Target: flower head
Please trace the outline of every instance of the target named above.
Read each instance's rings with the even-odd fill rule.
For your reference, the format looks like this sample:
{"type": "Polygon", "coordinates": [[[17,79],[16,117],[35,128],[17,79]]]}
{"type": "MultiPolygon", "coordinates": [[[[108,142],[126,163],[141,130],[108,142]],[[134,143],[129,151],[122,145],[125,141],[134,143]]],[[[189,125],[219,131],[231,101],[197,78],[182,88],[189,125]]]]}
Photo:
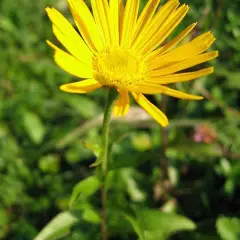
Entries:
{"type": "Polygon", "coordinates": [[[65,71],[77,77],[86,79],[80,81],[61,85],[60,90],[72,93],[87,93],[103,86],[118,88],[119,96],[114,105],[114,114],[119,117],[126,114],[129,108],[129,92],[141,107],[142,107],[159,123],[163,126],[167,126],[168,120],[166,116],[143,95],[160,93],[183,99],[200,100],[201,96],[192,95],[167,87],[166,84],[188,81],[213,73],[213,66],[194,71],[184,70],[217,57],[218,51],[205,52],[215,40],[214,36],[209,32],[203,34],[184,44],[177,46],[180,41],[195,27],[196,23],[189,26],[178,35],[167,43],[162,44],[187,14],[189,7],[184,4],[180,6],[178,0],[170,0],[157,10],[160,0],[149,0],[141,13],[138,16],[139,6],[139,0],[127,0],[125,7],[122,0],[91,0],[92,14],[83,0],[68,0],[69,6],[79,33],[71,25],[55,8],[47,8],[46,10],[53,25],[53,31],[56,37],[69,53],[60,49],[52,43],[47,41],[55,51],[54,57],[57,64],[65,71]]]}

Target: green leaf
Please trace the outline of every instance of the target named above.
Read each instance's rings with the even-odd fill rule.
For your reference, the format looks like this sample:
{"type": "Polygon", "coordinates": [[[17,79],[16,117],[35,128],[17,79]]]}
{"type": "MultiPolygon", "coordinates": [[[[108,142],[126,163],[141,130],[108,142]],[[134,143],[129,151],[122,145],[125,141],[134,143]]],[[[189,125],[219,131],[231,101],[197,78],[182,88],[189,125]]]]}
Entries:
{"type": "Polygon", "coordinates": [[[140,240],[144,240],[145,239],[141,228],[139,224],[136,219],[131,216],[127,214],[124,214],[125,218],[130,222],[134,230],[137,234],[140,239],[140,240]]]}
{"type": "Polygon", "coordinates": [[[26,130],[29,136],[33,142],[37,144],[41,143],[45,134],[46,130],[41,120],[38,115],[34,113],[29,111],[25,111],[23,114],[23,123],[26,130]]]}
{"type": "Polygon", "coordinates": [[[132,201],[139,202],[143,202],[146,198],[146,193],[139,188],[138,183],[137,184],[135,173],[136,173],[133,169],[129,168],[125,168],[127,169],[122,169],[121,173],[123,181],[124,181],[126,186],[126,190],[128,193],[132,201]]]}
{"type": "Polygon", "coordinates": [[[34,239],[35,240],[51,240],[58,239],[70,233],[70,229],[78,220],[78,219],[73,213],[69,212],[63,212],[61,213],[60,213],[50,221],[34,239]]]}
{"type": "Polygon", "coordinates": [[[7,211],[1,208],[0,209],[0,228],[9,222],[9,219],[7,211]]]}
{"type": "Polygon", "coordinates": [[[94,163],[91,164],[90,167],[95,167],[99,166],[102,162],[104,158],[105,154],[103,150],[102,150],[97,158],[94,163]]]}
{"type": "Polygon", "coordinates": [[[66,152],[65,157],[66,157],[66,161],[70,164],[75,164],[85,159],[86,160],[87,160],[93,156],[92,152],[83,145],[82,142],[76,141],[77,142],[70,147],[66,152]]]}
{"type": "Polygon", "coordinates": [[[157,156],[156,152],[152,151],[147,151],[149,152],[135,152],[130,154],[127,152],[123,153],[115,158],[114,161],[110,162],[109,167],[110,170],[113,170],[123,168],[136,167],[142,164],[148,160],[149,160],[149,157],[153,158],[157,156]]]}
{"type": "Polygon", "coordinates": [[[219,234],[223,240],[239,240],[240,238],[240,219],[238,218],[219,217],[217,220],[216,224],[217,230],[219,234]]]}
{"type": "Polygon", "coordinates": [[[62,95],[62,98],[64,98],[64,100],[82,116],[87,119],[91,118],[95,116],[99,113],[99,108],[97,105],[96,101],[91,100],[91,99],[84,96],[74,95],[62,95]]]}
{"type": "Polygon", "coordinates": [[[98,212],[95,210],[91,208],[87,209],[85,209],[83,213],[83,216],[82,216],[84,220],[88,222],[97,224],[101,222],[101,218],[98,212]]]}
{"type": "Polygon", "coordinates": [[[54,173],[58,172],[59,168],[59,160],[57,156],[52,154],[49,154],[49,155],[41,157],[39,160],[39,168],[44,172],[54,173]]]}
{"type": "Polygon", "coordinates": [[[197,158],[196,159],[200,156],[203,158],[218,157],[222,155],[222,153],[220,147],[216,144],[211,144],[199,143],[189,142],[185,141],[184,143],[175,144],[174,146],[169,146],[166,152],[167,157],[172,158],[187,155],[193,158],[197,158]]]}
{"type": "Polygon", "coordinates": [[[152,144],[151,139],[149,135],[150,134],[144,133],[140,132],[142,133],[136,133],[131,135],[131,140],[133,148],[134,148],[139,151],[142,152],[149,150],[152,148],[152,144]]]}
{"type": "Polygon", "coordinates": [[[229,71],[223,68],[218,68],[217,67],[216,72],[219,76],[223,76],[227,78],[226,86],[233,89],[240,89],[240,80],[239,82],[240,76],[240,72],[235,72],[229,71]]]}
{"type": "Polygon", "coordinates": [[[97,144],[96,144],[85,142],[84,145],[87,149],[91,150],[97,158],[96,158],[95,162],[90,165],[90,167],[95,167],[99,166],[102,162],[104,157],[104,153],[105,154],[102,148],[97,144]]]}
{"type": "Polygon", "coordinates": [[[166,239],[169,235],[174,233],[178,231],[187,230],[194,230],[196,227],[195,223],[186,217],[175,214],[161,212],[157,210],[142,210],[137,213],[137,217],[140,227],[142,230],[144,236],[144,240],[162,240],[166,239]]]}
{"type": "Polygon", "coordinates": [[[71,196],[70,203],[69,202],[70,208],[81,196],[81,198],[85,198],[90,196],[94,194],[99,188],[100,186],[100,182],[96,176],[91,176],[79,182],[74,188],[71,196]]]}

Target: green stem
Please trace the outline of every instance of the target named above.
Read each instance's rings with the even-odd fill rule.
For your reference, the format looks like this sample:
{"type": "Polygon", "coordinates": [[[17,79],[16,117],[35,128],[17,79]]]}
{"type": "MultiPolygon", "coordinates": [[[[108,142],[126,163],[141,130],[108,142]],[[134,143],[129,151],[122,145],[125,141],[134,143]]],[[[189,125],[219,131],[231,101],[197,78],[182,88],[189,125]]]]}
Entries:
{"type": "Polygon", "coordinates": [[[112,109],[114,101],[115,100],[117,96],[117,92],[115,88],[109,88],[105,107],[103,123],[102,130],[102,152],[103,156],[102,161],[102,168],[103,182],[101,194],[102,210],[102,221],[101,226],[102,238],[103,240],[107,240],[108,238],[107,225],[106,220],[107,222],[107,191],[105,185],[106,178],[108,169],[109,146],[109,134],[111,115],[112,109]]]}
{"type": "Polygon", "coordinates": [[[103,123],[102,128],[102,141],[103,153],[102,168],[102,172],[104,176],[107,174],[108,157],[109,145],[109,131],[111,116],[112,109],[114,101],[115,100],[117,96],[117,92],[115,88],[109,88],[105,107],[103,123]]]}

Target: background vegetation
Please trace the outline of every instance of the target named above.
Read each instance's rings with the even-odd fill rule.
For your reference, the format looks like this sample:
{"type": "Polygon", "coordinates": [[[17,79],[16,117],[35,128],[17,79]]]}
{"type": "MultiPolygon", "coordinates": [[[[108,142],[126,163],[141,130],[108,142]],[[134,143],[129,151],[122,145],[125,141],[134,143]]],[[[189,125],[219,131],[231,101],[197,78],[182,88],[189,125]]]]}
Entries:
{"type": "MultiPolygon", "coordinates": [[[[240,69],[240,28],[239,1],[215,0],[185,0],[191,7],[190,12],[181,24],[175,34],[192,22],[199,22],[191,37],[210,30],[215,34],[217,40],[212,49],[219,49],[220,55],[218,59],[207,65],[215,65],[215,73],[209,76],[190,83],[179,84],[175,87],[194,93],[201,93],[206,99],[202,101],[191,102],[160,96],[149,98],[166,112],[170,119],[170,124],[167,129],[163,129],[152,121],[140,108],[132,108],[127,118],[114,120],[112,125],[113,149],[113,160],[109,177],[108,227],[111,240],[124,240],[141,238],[142,232],[149,239],[158,240],[167,238],[176,240],[187,239],[236,240],[240,239],[240,203],[240,150],[240,115],[239,111],[240,69]]],[[[54,229],[53,236],[39,239],[51,239],[70,230],[62,239],[100,239],[100,202],[99,183],[96,179],[97,169],[88,168],[95,158],[100,140],[100,115],[103,110],[106,91],[102,89],[88,95],[73,95],[60,92],[58,86],[74,79],[54,64],[51,50],[45,43],[46,39],[54,39],[49,21],[44,10],[45,6],[54,6],[70,18],[70,14],[65,0],[0,0],[0,239],[28,240],[33,239],[44,226],[60,212],[64,212],[55,219],[49,229],[54,229]],[[73,187],[80,182],[74,195],[71,197],[73,187]]]]}

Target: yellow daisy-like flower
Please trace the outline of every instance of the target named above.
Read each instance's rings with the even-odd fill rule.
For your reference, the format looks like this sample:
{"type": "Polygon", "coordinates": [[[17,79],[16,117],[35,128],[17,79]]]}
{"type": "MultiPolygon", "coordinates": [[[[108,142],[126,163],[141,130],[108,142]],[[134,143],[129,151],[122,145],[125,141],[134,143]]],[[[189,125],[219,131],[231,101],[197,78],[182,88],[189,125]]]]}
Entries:
{"type": "Polygon", "coordinates": [[[214,36],[209,32],[203,34],[186,43],[176,47],[179,42],[195,27],[196,23],[189,26],[178,35],[166,44],[161,45],[182,20],[189,10],[188,6],[184,4],[180,6],[178,0],[170,0],[157,10],[160,0],[149,0],[141,13],[138,15],[140,0],[127,0],[125,6],[121,0],[91,0],[93,15],[83,0],[68,0],[69,6],[75,22],[80,34],[76,31],[63,15],[53,8],[47,8],[46,10],[53,25],[53,31],[56,37],[69,53],[60,49],[49,41],[46,42],[56,51],[54,57],[57,64],[65,71],[77,77],[87,79],[76,82],[62,85],[60,89],[67,92],[81,94],[90,92],[103,86],[114,87],[119,91],[119,98],[115,101],[113,111],[116,116],[122,116],[126,114],[129,108],[129,91],[140,106],[146,110],[158,123],[165,127],[168,123],[167,117],[143,95],[160,93],[183,99],[199,100],[203,97],[189,94],[175,90],[166,86],[167,84],[188,81],[204,76],[213,72],[213,67],[205,68],[195,71],[181,72],[184,70],[210,60],[218,56],[218,51],[204,53],[215,40],[214,36]]]}

